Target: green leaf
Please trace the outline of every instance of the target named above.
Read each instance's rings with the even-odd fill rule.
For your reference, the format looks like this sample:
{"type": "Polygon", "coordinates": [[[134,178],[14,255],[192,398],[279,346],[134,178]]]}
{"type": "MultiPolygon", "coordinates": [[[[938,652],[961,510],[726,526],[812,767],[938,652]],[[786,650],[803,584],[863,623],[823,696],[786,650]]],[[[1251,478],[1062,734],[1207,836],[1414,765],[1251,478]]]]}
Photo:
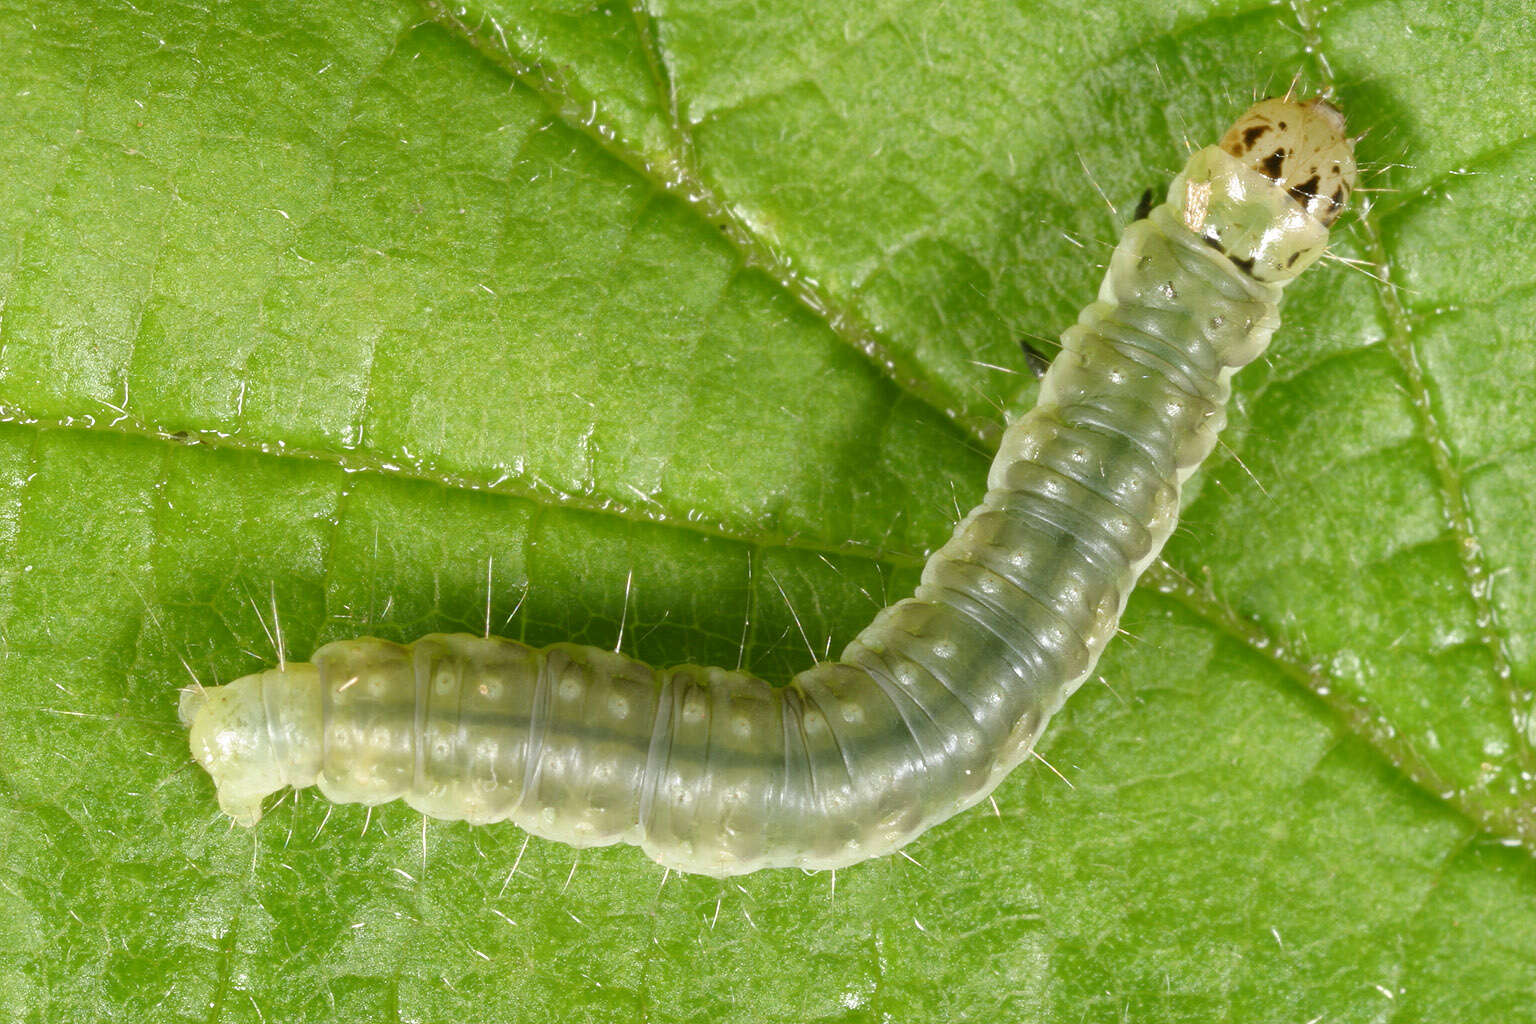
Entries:
{"type": "Polygon", "coordinates": [[[1536,423],[1528,414],[1536,357],[1536,161],[1530,69],[1536,14],[1528,3],[1191,4],[1112,3],[1048,8],[909,3],[418,5],[411,2],[25,5],[6,0],[0,27],[0,709],[0,1018],[24,1020],[857,1021],[1483,1021],[1527,1016],[1536,997],[1532,684],[1536,677],[1536,423]],[[1338,234],[1339,256],[1293,288],[1271,356],[1241,376],[1226,446],[1198,481],[1180,531],[1093,682],[1052,726],[1040,753],[981,807],[929,833],[907,852],[830,876],[768,871],[730,883],[666,876],[632,848],[577,852],[521,834],[285,796],[253,834],[227,826],[175,720],[180,685],[228,680],[336,637],[461,630],[612,645],[652,662],[740,663],[780,679],[840,645],[913,581],[921,560],[979,494],[1002,415],[1031,401],[1019,339],[1053,339],[1087,301],[1134,205],[1248,103],[1295,78],[1337,90],[1379,193],[1338,234]]]}

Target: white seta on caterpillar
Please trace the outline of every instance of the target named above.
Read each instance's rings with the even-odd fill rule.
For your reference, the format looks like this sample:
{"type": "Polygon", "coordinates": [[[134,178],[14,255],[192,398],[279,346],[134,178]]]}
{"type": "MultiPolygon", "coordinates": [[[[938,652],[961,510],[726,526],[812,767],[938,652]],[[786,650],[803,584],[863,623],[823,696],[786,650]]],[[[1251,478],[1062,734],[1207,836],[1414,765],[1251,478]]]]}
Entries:
{"type": "Polygon", "coordinates": [[[1008,427],[990,470],[987,495],[926,564],[915,595],[880,611],[834,662],[818,663],[779,688],[746,673],[690,665],[659,669],[607,650],[563,643],[540,649],[506,639],[434,634],[406,646],[368,638],[328,643],[307,663],[292,663],[215,688],[187,690],[180,706],[194,756],[212,776],[222,809],[244,826],[258,822],[264,797],[286,786],[316,786],[332,801],[376,804],[400,798],[430,817],[484,823],[509,819],[537,835],[579,846],[631,843],[670,868],[722,877],[774,866],[834,868],[895,851],[927,829],[980,801],[1028,754],[1047,722],[1092,671],[1139,576],[1160,551],[1177,521],[1180,486],[1210,452],[1224,423],[1231,375],[1262,353],[1277,325],[1282,288],[1321,255],[1356,176],[1342,115],[1323,100],[1267,99],[1247,111],[1217,145],[1195,152],[1161,205],[1127,228],[1098,295],[1064,336],[1034,409],[1008,427]]]}

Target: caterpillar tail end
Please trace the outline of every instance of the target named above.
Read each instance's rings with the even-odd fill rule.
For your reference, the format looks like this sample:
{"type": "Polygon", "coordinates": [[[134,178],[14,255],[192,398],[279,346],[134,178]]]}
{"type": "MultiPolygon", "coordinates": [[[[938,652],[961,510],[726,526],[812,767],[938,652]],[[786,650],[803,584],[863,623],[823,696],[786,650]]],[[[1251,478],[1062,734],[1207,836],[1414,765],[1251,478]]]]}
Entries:
{"type": "Polygon", "coordinates": [[[252,827],[261,820],[263,799],[286,785],[281,768],[272,755],[262,697],[260,675],[253,675],[220,687],[190,687],[182,690],[177,713],[183,725],[189,729],[189,746],[194,759],[207,771],[215,785],[221,810],[241,826],[252,827]]]}

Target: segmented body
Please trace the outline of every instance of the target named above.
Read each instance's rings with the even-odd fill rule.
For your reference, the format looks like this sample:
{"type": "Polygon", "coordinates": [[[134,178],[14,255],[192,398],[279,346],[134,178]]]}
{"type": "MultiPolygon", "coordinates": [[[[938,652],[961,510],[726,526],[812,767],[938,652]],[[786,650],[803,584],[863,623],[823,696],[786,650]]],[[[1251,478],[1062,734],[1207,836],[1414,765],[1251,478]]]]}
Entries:
{"type": "Polygon", "coordinates": [[[400,798],[430,817],[485,823],[509,819],[534,834],[580,846],[630,842],[673,869],[724,876],[771,866],[836,867],[894,851],[928,828],[983,799],[1028,753],[1050,718],[1088,676],[1113,633],[1130,592],[1176,526],[1180,485],[1210,452],[1223,425],[1231,375],[1262,352],[1277,324],[1281,288],[1320,254],[1355,174],[1341,116],[1326,104],[1268,100],[1249,111],[1219,144],[1196,153],[1162,204],[1130,227],[1115,251],[1099,297],[1064,335],[1034,409],[1008,427],[990,471],[986,496],[927,563],[915,595],[881,611],[834,662],[816,664],[779,688],[746,673],[690,666],[657,669],[611,651],[562,643],[541,650],[505,639],[436,635],[404,646],[365,638],[327,644],[311,659],[184,696],[194,754],[215,778],[222,808],[242,823],[255,824],[263,797],[283,787],[316,785],[331,800],[374,804],[400,798]]]}

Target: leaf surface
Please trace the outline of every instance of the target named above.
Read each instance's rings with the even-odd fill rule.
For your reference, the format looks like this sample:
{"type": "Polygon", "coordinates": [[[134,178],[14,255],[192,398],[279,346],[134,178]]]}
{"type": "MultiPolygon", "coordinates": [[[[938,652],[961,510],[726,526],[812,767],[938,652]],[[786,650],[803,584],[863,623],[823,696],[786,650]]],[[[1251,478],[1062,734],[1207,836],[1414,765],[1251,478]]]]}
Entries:
{"type": "Polygon", "coordinates": [[[408,2],[26,6],[0,1],[0,155],[0,1005],[7,1020],[1422,1021],[1513,1019],[1536,1001],[1533,735],[1536,320],[1530,4],[1489,2],[1472,15],[1427,2],[1034,5],[786,2],[421,6],[408,2]],[[190,680],[225,681],[336,637],[458,630],[613,646],[650,661],[740,664],[780,679],[840,646],[897,595],[980,491],[1001,418],[1033,398],[1020,339],[1045,348],[1091,296],[1129,211],[1249,102],[1298,74],[1346,107],[1377,193],[1337,234],[1339,256],[1293,288],[1270,356],[1239,377],[1232,424],[1152,582],[1132,600],[1122,638],[996,801],[933,830],[901,857],[826,876],[772,871],[733,882],[667,877],[631,848],[576,852],[502,826],[478,829],[287,796],[253,834],[226,826],[175,722],[176,689],[190,680]]]}

